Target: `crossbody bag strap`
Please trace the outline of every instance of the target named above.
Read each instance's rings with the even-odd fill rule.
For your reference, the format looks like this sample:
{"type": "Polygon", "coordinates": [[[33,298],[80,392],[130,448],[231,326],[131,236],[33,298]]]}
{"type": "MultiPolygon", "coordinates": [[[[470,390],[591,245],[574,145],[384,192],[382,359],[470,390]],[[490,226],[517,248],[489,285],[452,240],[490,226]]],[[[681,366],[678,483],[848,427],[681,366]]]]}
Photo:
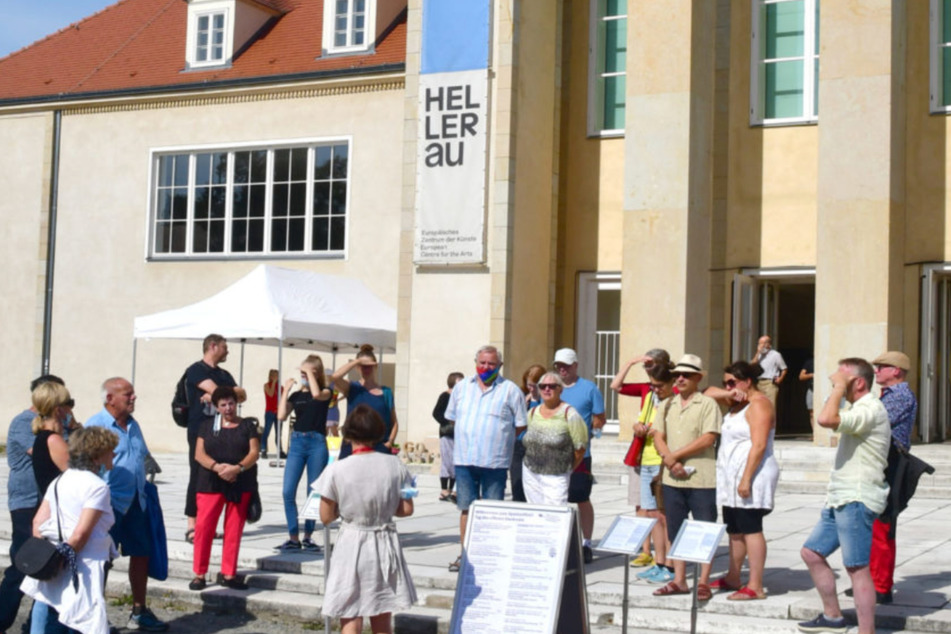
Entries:
{"type": "Polygon", "coordinates": [[[54,498],[56,503],[57,521],[59,540],[61,543],[64,542],[62,530],[62,521],[60,507],[58,497],[58,484],[60,479],[63,475],[59,475],[54,483],[54,498]]]}

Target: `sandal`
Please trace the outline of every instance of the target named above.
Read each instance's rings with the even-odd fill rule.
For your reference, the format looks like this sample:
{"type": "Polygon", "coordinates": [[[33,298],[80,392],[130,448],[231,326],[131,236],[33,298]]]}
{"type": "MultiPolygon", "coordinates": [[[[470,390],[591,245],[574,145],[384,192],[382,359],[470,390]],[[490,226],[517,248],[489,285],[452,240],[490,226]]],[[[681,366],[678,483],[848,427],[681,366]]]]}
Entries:
{"type": "Polygon", "coordinates": [[[194,540],[195,530],[193,529],[188,529],[185,534],[185,541],[190,544],[194,544],[194,540]]]}
{"type": "Polygon", "coordinates": [[[740,587],[731,585],[727,582],[725,577],[717,579],[709,584],[709,588],[710,588],[719,592],[728,591],[736,591],[740,590],[740,587]]]}
{"type": "Polygon", "coordinates": [[[207,583],[204,577],[195,577],[189,584],[189,589],[193,591],[199,591],[205,589],[207,583]]]}
{"type": "Polygon", "coordinates": [[[727,597],[728,600],[735,601],[762,600],[767,598],[765,592],[757,593],[747,586],[746,585],[727,597]]]}
{"type": "Polygon", "coordinates": [[[652,592],[654,596],[661,596],[684,595],[691,593],[689,589],[682,589],[675,584],[676,583],[672,581],[652,592]]]}
{"type": "Polygon", "coordinates": [[[459,572],[461,567],[461,554],[454,562],[450,563],[448,568],[450,572],[459,572]]]}
{"type": "Polygon", "coordinates": [[[446,493],[447,494],[440,494],[438,498],[439,501],[447,502],[451,500],[450,494],[446,493]]]}
{"type": "Polygon", "coordinates": [[[700,583],[697,587],[697,601],[707,601],[711,600],[713,595],[710,586],[707,584],[700,583]]]}

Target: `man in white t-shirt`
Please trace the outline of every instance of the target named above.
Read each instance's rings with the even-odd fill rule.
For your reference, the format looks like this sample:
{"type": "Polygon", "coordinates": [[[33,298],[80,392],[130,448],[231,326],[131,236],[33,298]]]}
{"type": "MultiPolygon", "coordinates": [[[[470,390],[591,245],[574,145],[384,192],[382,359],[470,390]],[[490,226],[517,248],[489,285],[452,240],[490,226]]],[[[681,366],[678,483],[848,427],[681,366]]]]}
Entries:
{"type": "Polygon", "coordinates": [[[758,389],[766,395],[775,407],[779,388],[787,373],[787,366],[781,354],[772,347],[772,341],[770,336],[764,335],[759,338],[757,350],[750,363],[757,363],[764,370],[757,383],[758,389]]]}

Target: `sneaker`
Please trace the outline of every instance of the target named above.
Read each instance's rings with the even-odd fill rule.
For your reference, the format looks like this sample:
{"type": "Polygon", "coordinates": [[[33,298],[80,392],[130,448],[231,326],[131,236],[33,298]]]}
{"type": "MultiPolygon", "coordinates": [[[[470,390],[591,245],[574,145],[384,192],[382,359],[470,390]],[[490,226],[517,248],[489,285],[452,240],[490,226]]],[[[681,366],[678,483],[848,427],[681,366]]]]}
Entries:
{"type": "Polygon", "coordinates": [[[821,614],[813,620],[798,623],[798,628],[801,632],[814,633],[845,633],[848,628],[845,618],[841,617],[837,619],[829,619],[823,614],[821,614]]]}
{"type": "Polygon", "coordinates": [[[283,543],[274,549],[283,552],[297,552],[301,551],[302,547],[301,542],[288,539],[288,540],[283,543]]]}
{"type": "Polygon", "coordinates": [[[655,565],[643,571],[636,574],[635,577],[638,579],[648,581],[656,573],[659,566],[655,565]]]}
{"type": "Polygon", "coordinates": [[[656,565],[652,568],[653,572],[650,577],[646,578],[646,582],[654,584],[666,584],[674,580],[674,573],[663,566],[656,565]]]}
{"type": "Polygon", "coordinates": [[[593,562],[593,549],[589,546],[583,546],[583,558],[585,564],[589,564],[593,562]]]}
{"type": "Polygon", "coordinates": [[[642,552],[630,562],[630,566],[635,567],[648,567],[653,566],[654,560],[652,556],[647,553],[642,552]]]}
{"type": "Polygon", "coordinates": [[[126,626],[127,630],[139,630],[149,632],[163,632],[168,630],[168,624],[158,619],[149,608],[143,608],[139,614],[132,613],[126,626]]]}
{"type": "Polygon", "coordinates": [[[311,539],[309,538],[304,538],[300,544],[300,548],[306,551],[311,552],[318,553],[322,551],[322,548],[311,539]]]}

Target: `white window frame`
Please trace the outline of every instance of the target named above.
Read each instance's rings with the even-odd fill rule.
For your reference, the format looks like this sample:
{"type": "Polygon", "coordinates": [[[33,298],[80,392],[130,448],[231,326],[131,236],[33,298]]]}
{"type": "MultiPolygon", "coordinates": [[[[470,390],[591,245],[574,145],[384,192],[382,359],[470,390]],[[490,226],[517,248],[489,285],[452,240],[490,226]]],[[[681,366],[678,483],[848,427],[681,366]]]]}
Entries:
{"type": "Polygon", "coordinates": [[[621,20],[627,20],[627,13],[616,16],[603,16],[604,12],[605,0],[590,0],[589,27],[589,56],[588,117],[588,137],[622,137],[625,132],[625,128],[609,129],[603,129],[604,85],[603,78],[610,76],[626,76],[628,72],[603,73],[601,65],[602,46],[603,42],[601,26],[603,22],[621,20]]]}
{"type": "Polygon", "coordinates": [[[348,54],[370,51],[376,38],[376,18],[377,0],[365,0],[364,23],[364,44],[353,45],[352,41],[354,32],[352,23],[355,0],[348,0],[347,18],[348,22],[347,33],[347,44],[338,47],[335,42],[335,28],[337,14],[336,10],[337,0],[324,0],[324,14],[322,35],[323,49],[325,55],[348,54]]]}
{"type": "Polygon", "coordinates": [[[154,148],[150,151],[150,165],[147,224],[145,252],[147,261],[270,259],[347,259],[351,227],[353,156],[353,136],[341,136],[236,144],[179,146],[154,148]],[[299,251],[271,251],[271,242],[273,214],[274,151],[308,147],[306,173],[305,226],[304,249],[299,251]],[[315,250],[311,248],[313,235],[314,161],[316,147],[334,145],[347,145],[346,201],[343,216],[345,220],[344,243],[341,249],[315,250]],[[265,182],[265,202],[263,247],[261,251],[231,252],[232,229],[235,218],[233,213],[235,152],[266,150],[268,154],[265,182]],[[222,153],[228,154],[224,227],[224,250],[220,252],[193,252],[193,242],[195,225],[194,208],[197,154],[222,153]],[[156,238],[160,159],[166,156],[188,154],[188,196],[186,206],[186,221],[185,252],[160,253],[156,249],[156,238]]]}
{"type": "Polygon", "coordinates": [[[803,115],[797,117],[765,118],[765,66],[762,62],[765,51],[765,41],[761,33],[765,18],[764,5],[780,4],[791,0],[751,0],[752,13],[751,20],[750,124],[754,126],[782,126],[818,123],[818,114],[815,110],[817,84],[815,59],[820,56],[812,52],[816,50],[816,5],[821,0],[804,0],[804,37],[802,58],[775,58],[772,62],[803,60],[803,115]],[[811,59],[814,63],[804,63],[811,59]]]}
{"type": "Polygon", "coordinates": [[[944,69],[941,49],[951,44],[942,44],[941,39],[941,28],[943,20],[943,0],[930,0],[929,22],[930,42],[929,52],[930,60],[929,70],[930,80],[930,112],[934,114],[946,114],[951,112],[951,104],[943,105],[943,84],[942,77],[945,72],[951,72],[951,69],[944,69]]]}
{"type": "Polygon", "coordinates": [[[195,69],[224,66],[230,62],[233,52],[233,12],[227,7],[209,7],[201,11],[195,10],[190,16],[190,25],[188,41],[188,68],[195,69]],[[199,23],[202,18],[207,18],[209,23],[208,36],[208,51],[210,56],[213,49],[214,20],[216,16],[223,16],[223,22],[222,55],[220,59],[198,60],[199,38],[199,23]]]}

